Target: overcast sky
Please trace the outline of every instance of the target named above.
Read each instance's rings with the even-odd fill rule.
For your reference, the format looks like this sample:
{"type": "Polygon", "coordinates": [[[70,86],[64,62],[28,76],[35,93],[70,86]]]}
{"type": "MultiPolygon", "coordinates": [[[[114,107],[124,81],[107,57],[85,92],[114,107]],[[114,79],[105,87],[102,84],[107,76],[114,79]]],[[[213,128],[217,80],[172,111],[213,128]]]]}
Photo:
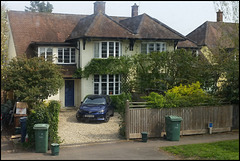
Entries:
{"type": "MultiPolygon", "coordinates": [[[[186,35],[207,21],[216,21],[216,11],[214,6],[213,1],[106,1],[105,8],[105,13],[110,16],[116,16],[131,17],[131,7],[136,3],[139,7],[139,15],[145,13],[152,17],[157,19],[170,27],[184,35],[186,35]]],[[[53,13],[83,14],[89,15],[93,13],[93,3],[96,1],[48,1],[54,6],[53,13]]],[[[6,5],[8,10],[12,10],[23,11],[25,10],[25,6],[30,7],[30,1],[3,1],[6,5]]]]}

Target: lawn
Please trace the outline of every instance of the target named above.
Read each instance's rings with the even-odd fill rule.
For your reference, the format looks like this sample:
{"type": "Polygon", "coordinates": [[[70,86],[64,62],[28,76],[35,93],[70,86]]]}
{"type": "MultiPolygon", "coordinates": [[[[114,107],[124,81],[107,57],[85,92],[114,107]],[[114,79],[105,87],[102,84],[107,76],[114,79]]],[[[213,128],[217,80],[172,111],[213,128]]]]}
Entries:
{"type": "Polygon", "coordinates": [[[189,159],[208,160],[239,160],[239,139],[236,140],[220,141],[219,142],[209,143],[196,144],[184,145],[176,146],[162,147],[159,149],[162,149],[169,152],[174,154],[185,159],[189,159]]]}

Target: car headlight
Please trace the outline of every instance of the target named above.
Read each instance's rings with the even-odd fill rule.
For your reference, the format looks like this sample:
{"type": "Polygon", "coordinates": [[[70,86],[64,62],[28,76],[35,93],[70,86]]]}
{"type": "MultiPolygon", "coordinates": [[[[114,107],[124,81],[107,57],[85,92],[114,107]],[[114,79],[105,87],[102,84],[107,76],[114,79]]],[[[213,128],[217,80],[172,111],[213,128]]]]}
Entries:
{"type": "Polygon", "coordinates": [[[99,113],[104,113],[104,110],[100,110],[99,113]]]}
{"type": "Polygon", "coordinates": [[[79,109],[78,108],[78,112],[80,113],[84,110],[79,109]]]}

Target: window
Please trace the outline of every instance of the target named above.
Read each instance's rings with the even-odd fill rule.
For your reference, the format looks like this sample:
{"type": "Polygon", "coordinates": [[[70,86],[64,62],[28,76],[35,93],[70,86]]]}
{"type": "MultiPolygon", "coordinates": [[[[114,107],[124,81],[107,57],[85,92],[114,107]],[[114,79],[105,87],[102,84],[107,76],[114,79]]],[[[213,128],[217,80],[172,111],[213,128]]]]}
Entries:
{"type": "Polygon", "coordinates": [[[120,42],[110,41],[112,42],[96,42],[94,46],[94,57],[97,58],[107,58],[111,56],[114,57],[119,57],[121,52],[120,47],[120,42]]]}
{"type": "Polygon", "coordinates": [[[120,94],[120,75],[116,74],[118,75],[94,75],[94,94],[98,94],[111,95],[115,95],[120,94]]]}
{"type": "Polygon", "coordinates": [[[53,59],[53,48],[49,47],[39,47],[38,50],[38,55],[39,57],[43,57],[44,59],[48,61],[52,61],[53,59]]]}
{"type": "Polygon", "coordinates": [[[154,51],[158,51],[163,52],[161,51],[166,51],[166,43],[164,42],[158,42],[156,43],[142,43],[141,46],[141,53],[145,53],[146,54],[154,51]]]}
{"type": "Polygon", "coordinates": [[[67,64],[75,63],[75,57],[76,59],[75,54],[75,48],[58,48],[58,63],[62,63],[67,64]]]}

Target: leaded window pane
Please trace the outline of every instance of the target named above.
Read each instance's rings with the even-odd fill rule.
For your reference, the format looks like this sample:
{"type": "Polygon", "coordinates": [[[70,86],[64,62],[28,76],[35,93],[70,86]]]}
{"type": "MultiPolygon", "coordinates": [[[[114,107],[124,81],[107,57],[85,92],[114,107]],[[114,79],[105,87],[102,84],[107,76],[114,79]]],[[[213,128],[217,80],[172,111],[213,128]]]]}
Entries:
{"type": "Polygon", "coordinates": [[[52,55],[52,48],[47,48],[47,61],[52,61],[53,56],[52,55]]]}
{"type": "Polygon", "coordinates": [[[107,83],[102,83],[102,94],[105,95],[107,94],[107,83]]]}
{"type": "Polygon", "coordinates": [[[61,63],[63,62],[63,49],[62,48],[58,48],[58,62],[61,63]]]}
{"type": "Polygon", "coordinates": [[[94,83],[94,94],[99,94],[99,84],[98,83],[94,83]]]}
{"type": "Polygon", "coordinates": [[[150,53],[154,51],[154,44],[152,43],[150,43],[148,48],[149,52],[150,53]]]}
{"type": "Polygon", "coordinates": [[[70,48],[64,48],[64,63],[70,63],[70,50],[69,52],[70,48]]]}
{"type": "Polygon", "coordinates": [[[147,54],[147,44],[141,44],[141,53],[147,54]]]}
{"type": "Polygon", "coordinates": [[[71,63],[75,63],[75,48],[71,48],[71,63]]]}
{"type": "Polygon", "coordinates": [[[115,53],[116,57],[119,57],[119,42],[116,42],[115,45],[115,53]]]}
{"type": "Polygon", "coordinates": [[[114,42],[109,42],[109,56],[114,56],[114,42]]]}
{"type": "Polygon", "coordinates": [[[107,42],[102,42],[102,58],[107,58],[107,42]]]}
{"type": "Polygon", "coordinates": [[[40,48],[40,57],[46,58],[45,57],[45,48],[40,48]]]}

